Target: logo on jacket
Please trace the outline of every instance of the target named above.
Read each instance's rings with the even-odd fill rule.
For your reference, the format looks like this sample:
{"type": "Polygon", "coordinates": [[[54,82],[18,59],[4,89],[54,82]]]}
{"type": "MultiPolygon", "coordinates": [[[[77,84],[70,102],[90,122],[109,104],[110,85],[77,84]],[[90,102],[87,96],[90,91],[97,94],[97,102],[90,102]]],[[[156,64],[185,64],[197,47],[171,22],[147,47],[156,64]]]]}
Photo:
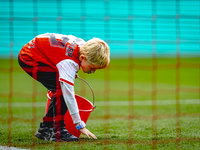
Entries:
{"type": "Polygon", "coordinates": [[[74,49],[69,45],[67,45],[66,52],[67,52],[67,56],[72,57],[74,49]]]}

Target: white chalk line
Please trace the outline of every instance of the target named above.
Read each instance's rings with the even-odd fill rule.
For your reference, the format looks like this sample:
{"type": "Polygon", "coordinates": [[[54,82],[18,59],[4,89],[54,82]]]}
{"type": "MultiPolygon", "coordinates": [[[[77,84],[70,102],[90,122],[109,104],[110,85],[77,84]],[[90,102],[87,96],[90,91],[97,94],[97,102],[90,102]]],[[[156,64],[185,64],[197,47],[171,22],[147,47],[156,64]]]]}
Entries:
{"type": "Polygon", "coordinates": [[[4,146],[0,146],[0,150],[30,150],[28,149],[24,149],[13,147],[4,146]]]}
{"type": "MultiPolygon", "coordinates": [[[[97,106],[129,106],[131,104],[135,106],[151,106],[153,102],[152,100],[135,100],[131,102],[126,100],[127,101],[96,101],[95,104],[97,106]]],[[[154,104],[159,105],[176,105],[177,102],[181,103],[179,104],[182,105],[187,105],[194,104],[198,105],[200,104],[200,100],[198,99],[190,99],[182,100],[182,99],[177,101],[175,100],[156,100],[154,104]]],[[[14,102],[10,105],[13,107],[34,107],[32,106],[41,107],[46,107],[46,102],[33,102],[35,103],[29,102],[14,102]]],[[[0,103],[0,107],[8,107],[8,103],[0,103]]]]}

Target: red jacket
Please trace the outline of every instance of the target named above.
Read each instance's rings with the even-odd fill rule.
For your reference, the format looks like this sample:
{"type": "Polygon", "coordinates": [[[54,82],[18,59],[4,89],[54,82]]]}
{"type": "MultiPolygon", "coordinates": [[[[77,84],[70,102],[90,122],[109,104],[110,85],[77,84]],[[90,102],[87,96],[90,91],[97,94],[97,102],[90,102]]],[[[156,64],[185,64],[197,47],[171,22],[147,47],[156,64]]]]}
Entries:
{"type": "Polygon", "coordinates": [[[36,65],[39,63],[43,63],[55,68],[56,68],[56,64],[65,59],[70,59],[76,62],[79,66],[80,68],[79,53],[79,49],[80,45],[84,43],[85,41],[79,38],[77,38],[71,35],[67,36],[67,35],[51,33],[45,33],[47,34],[42,34],[37,36],[28,43],[24,45],[20,52],[20,60],[29,65],[36,65]]]}

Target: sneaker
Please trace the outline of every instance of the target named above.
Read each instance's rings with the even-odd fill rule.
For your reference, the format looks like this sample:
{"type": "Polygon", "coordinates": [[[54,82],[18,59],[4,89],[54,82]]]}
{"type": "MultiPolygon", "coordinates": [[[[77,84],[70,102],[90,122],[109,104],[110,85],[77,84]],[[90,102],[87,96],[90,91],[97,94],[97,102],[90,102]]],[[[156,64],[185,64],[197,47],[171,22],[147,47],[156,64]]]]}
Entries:
{"type": "Polygon", "coordinates": [[[57,133],[53,132],[51,133],[53,133],[50,139],[50,141],[55,141],[62,142],[67,141],[65,142],[74,141],[79,141],[79,138],[76,137],[68,132],[65,127],[61,129],[60,138],[61,139],[56,139],[56,135],[60,134],[59,133],[59,131],[55,132],[57,133]]]}
{"type": "Polygon", "coordinates": [[[44,128],[40,127],[39,129],[35,134],[36,137],[45,141],[48,141],[52,135],[53,128],[43,127],[44,128]]]}

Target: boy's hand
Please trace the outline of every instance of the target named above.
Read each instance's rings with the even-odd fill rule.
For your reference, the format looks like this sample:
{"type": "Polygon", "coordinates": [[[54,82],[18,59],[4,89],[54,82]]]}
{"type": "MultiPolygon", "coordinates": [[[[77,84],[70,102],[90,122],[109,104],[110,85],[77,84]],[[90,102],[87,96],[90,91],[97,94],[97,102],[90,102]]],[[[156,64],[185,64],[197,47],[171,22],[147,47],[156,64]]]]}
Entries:
{"type": "Polygon", "coordinates": [[[97,139],[97,137],[95,135],[85,128],[83,128],[79,130],[80,132],[84,134],[90,139],[91,136],[93,139],[97,139]]]}

